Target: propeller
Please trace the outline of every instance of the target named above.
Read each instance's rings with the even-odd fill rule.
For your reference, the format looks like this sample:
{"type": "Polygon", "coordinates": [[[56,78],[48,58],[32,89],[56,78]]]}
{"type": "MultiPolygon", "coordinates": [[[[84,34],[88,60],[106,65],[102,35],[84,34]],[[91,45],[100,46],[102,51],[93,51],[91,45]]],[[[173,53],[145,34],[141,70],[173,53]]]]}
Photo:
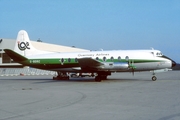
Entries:
{"type": "Polygon", "coordinates": [[[136,66],[134,66],[134,61],[132,60],[133,61],[129,61],[129,66],[132,70],[132,73],[133,77],[135,72],[134,71],[136,68],[136,66]]]}

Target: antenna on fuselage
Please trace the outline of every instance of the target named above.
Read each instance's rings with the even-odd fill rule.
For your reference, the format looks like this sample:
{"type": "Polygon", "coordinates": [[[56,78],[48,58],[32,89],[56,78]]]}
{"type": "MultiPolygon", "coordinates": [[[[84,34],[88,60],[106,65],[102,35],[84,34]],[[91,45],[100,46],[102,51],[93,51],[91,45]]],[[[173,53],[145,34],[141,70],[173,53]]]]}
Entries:
{"type": "Polygon", "coordinates": [[[153,49],[155,48],[151,47],[152,50],[155,50],[153,49]]]}

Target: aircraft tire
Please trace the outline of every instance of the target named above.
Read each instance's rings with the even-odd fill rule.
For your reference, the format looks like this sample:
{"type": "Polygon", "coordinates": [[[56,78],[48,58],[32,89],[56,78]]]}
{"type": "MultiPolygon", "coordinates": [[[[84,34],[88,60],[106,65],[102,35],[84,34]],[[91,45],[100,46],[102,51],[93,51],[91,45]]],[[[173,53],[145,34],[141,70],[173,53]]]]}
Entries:
{"type": "Polygon", "coordinates": [[[56,76],[58,77],[53,77],[53,80],[69,80],[69,76],[62,77],[60,76],[56,76]]]}
{"type": "Polygon", "coordinates": [[[102,81],[100,76],[96,76],[95,79],[96,82],[101,82],[102,81]]]}
{"type": "Polygon", "coordinates": [[[102,77],[103,80],[107,80],[107,76],[105,75],[103,76],[102,77]]]}
{"type": "Polygon", "coordinates": [[[152,79],[152,81],[156,81],[157,77],[156,79],[156,76],[153,76],[152,79]]]}

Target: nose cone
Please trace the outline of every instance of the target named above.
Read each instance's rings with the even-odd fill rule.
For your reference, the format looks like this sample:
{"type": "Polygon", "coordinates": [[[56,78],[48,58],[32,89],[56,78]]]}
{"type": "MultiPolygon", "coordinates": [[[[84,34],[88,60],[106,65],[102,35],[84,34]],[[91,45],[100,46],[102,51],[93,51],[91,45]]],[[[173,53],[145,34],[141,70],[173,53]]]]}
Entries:
{"type": "Polygon", "coordinates": [[[168,57],[164,55],[162,57],[171,61],[172,65],[170,66],[172,67],[176,66],[176,62],[168,57]]]}
{"type": "Polygon", "coordinates": [[[172,67],[176,66],[176,62],[172,60],[172,67]]]}

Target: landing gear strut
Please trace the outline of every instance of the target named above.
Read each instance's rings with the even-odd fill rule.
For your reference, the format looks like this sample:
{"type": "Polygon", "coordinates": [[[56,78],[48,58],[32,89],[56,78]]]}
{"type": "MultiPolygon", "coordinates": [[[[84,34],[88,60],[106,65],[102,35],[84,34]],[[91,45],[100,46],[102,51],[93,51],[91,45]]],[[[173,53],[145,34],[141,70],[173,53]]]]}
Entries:
{"type": "Polygon", "coordinates": [[[58,75],[53,77],[53,80],[69,80],[69,77],[66,72],[57,72],[58,75]]]}
{"type": "Polygon", "coordinates": [[[153,71],[152,81],[156,81],[157,79],[157,77],[156,77],[154,72],[153,71]]]}
{"type": "Polygon", "coordinates": [[[99,72],[97,76],[95,78],[96,83],[97,82],[101,82],[102,80],[106,80],[108,75],[112,75],[111,74],[110,72],[99,72]]]}

